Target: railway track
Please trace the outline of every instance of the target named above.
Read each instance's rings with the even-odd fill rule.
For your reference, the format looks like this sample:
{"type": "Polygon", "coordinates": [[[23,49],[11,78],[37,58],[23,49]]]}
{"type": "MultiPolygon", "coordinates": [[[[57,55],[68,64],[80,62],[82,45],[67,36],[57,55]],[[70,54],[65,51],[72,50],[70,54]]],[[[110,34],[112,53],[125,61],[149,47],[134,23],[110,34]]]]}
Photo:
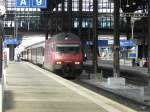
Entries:
{"type": "MultiPolygon", "coordinates": [[[[144,75],[139,75],[135,73],[135,74],[130,72],[126,73],[128,72],[120,72],[120,76],[125,78],[127,82],[128,83],[133,84],[139,86],[146,86],[148,83],[148,77],[144,75]]],[[[102,73],[104,78],[112,77],[113,75],[113,73],[112,68],[102,67],[104,68],[98,67],[98,71],[97,71],[99,74],[102,73]]],[[[88,75],[93,73],[93,71],[92,66],[84,66],[84,69],[88,75]]]]}
{"type": "MultiPolygon", "coordinates": [[[[83,81],[81,80],[84,79],[88,79],[88,76],[82,76],[76,79],[68,78],[70,79],[66,78],[69,80],[71,80],[71,81],[80,85],[93,91],[104,96],[113,100],[129,107],[132,108],[138,112],[150,112],[150,107],[141,103],[135,101],[121,96],[108,91],[103,89],[90,84],[86,83],[83,81]]],[[[137,83],[132,80],[128,80],[128,83],[131,83],[137,85],[137,83]]]]}

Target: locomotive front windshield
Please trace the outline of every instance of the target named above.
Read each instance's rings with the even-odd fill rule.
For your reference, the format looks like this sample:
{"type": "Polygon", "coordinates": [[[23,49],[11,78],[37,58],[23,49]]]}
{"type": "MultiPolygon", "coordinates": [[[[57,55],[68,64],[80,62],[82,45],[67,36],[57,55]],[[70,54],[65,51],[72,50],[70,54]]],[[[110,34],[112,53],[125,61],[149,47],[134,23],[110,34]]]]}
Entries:
{"type": "Polygon", "coordinates": [[[58,44],[60,45],[56,45],[56,52],[61,53],[79,53],[80,51],[80,45],[76,44],[58,44]]]}

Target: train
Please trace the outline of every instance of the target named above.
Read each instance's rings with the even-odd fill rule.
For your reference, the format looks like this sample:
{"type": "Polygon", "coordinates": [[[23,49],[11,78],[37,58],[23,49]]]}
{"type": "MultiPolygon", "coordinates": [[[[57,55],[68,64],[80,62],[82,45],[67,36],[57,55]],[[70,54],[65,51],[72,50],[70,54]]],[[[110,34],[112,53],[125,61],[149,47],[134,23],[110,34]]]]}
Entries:
{"type": "Polygon", "coordinates": [[[62,32],[64,33],[60,33],[53,36],[47,40],[31,45],[25,48],[25,49],[21,54],[22,60],[25,60],[33,63],[34,64],[40,65],[44,68],[49,70],[53,72],[60,72],[66,77],[76,77],[80,75],[82,73],[84,56],[83,54],[82,45],[79,37],[76,35],[72,33],[66,33],[62,32]]]}

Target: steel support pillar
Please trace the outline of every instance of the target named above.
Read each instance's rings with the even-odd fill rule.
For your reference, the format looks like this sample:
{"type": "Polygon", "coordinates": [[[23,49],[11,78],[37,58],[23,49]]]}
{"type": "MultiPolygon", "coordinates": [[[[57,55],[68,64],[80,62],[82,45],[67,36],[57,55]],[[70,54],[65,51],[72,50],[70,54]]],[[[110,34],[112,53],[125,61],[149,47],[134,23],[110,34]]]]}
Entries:
{"type": "Polygon", "coordinates": [[[53,29],[54,25],[53,24],[53,19],[51,14],[50,16],[50,35],[53,36],[53,29]]]}
{"type": "Polygon", "coordinates": [[[98,23],[97,25],[98,13],[98,0],[93,0],[93,61],[94,73],[92,77],[91,75],[91,78],[96,79],[97,79],[97,69],[98,65],[97,60],[98,62],[97,57],[97,49],[98,51],[97,44],[98,38],[97,27],[98,23]]]}
{"type": "MultiPolygon", "coordinates": [[[[2,20],[0,20],[0,80],[2,78],[3,72],[3,31],[2,30],[3,28],[2,23],[3,25],[2,20]]],[[[1,83],[1,82],[0,81],[0,83],[1,83]]]]}
{"type": "Polygon", "coordinates": [[[119,55],[120,41],[119,39],[120,35],[119,28],[120,30],[120,18],[119,5],[119,3],[120,5],[119,0],[114,0],[114,47],[113,45],[114,49],[113,47],[114,52],[113,59],[113,76],[115,77],[119,77],[120,73],[120,68],[119,55]]]}
{"type": "Polygon", "coordinates": [[[47,29],[45,35],[45,40],[48,40],[49,30],[51,30],[51,17],[49,16],[47,29]]]}
{"type": "Polygon", "coordinates": [[[4,33],[3,28],[3,22],[1,17],[0,20],[1,18],[0,23],[0,112],[3,112],[4,111],[3,106],[4,108],[4,102],[3,104],[4,100],[3,102],[4,98],[4,83],[3,70],[3,31],[4,33]]]}
{"type": "Polygon", "coordinates": [[[81,37],[82,33],[82,0],[79,0],[79,27],[78,25],[79,29],[78,33],[81,40],[82,42],[82,35],[81,37]]]}
{"type": "Polygon", "coordinates": [[[150,86],[150,1],[148,0],[148,73],[149,78],[148,81],[149,79],[148,83],[149,81],[148,86],[150,86]]]}
{"type": "Polygon", "coordinates": [[[71,32],[72,32],[72,0],[68,0],[68,10],[69,22],[69,27],[68,31],[71,32]]]}
{"type": "Polygon", "coordinates": [[[62,16],[61,14],[62,18],[62,23],[61,21],[62,28],[61,29],[63,33],[64,31],[64,0],[62,0],[62,16]]]}
{"type": "Polygon", "coordinates": [[[45,39],[46,40],[48,40],[48,36],[49,32],[47,31],[46,30],[45,39]]]}
{"type": "Polygon", "coordinates": [[[142,88],[141,89],[140,94],[143,96],[149,96],[150,92],[150,1],[148,0],[148,85],[142,88]]]}
{"type": "Polygon", "coordinates": [[[55,30],[54,27],[55,27],[54,23],[54,19],[52,15],[51,16],[51,21],[50,19],[51,23],[51,35],[52,37],[55,31],[53,30],[55,30]]]}
{"type": "Polygon", "coordinates": [[[14,61],[14,54],[15,50],[13,49],[15,49],[14,45],[10,45],[9,48],[9,57],[10,61],[14,61]]]}
{"type": "Polygon", "coordinates": [[[131,37],[130,36],[130,31],[131,21],[131,17],[126,17],[127,22],[126,27],[126,34],[128,41],[131,37]]]}
{"type": "Polygon", "coordinates": [[[56,24],[55,27],[56,25],[55,31],[57,34],[58,30],[58,7],[57,0],[55,0],[56,8],[56,17],[55,15],[56,19],[56,24]]]}

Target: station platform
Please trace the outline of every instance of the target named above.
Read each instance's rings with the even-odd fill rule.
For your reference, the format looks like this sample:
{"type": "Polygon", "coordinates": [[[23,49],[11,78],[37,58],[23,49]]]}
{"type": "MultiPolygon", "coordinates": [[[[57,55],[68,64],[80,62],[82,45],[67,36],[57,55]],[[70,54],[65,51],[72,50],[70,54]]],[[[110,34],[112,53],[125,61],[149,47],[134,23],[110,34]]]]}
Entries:
{"type": "Polygon", "coordinates": [[[7,69],[6,70],[5,79],[6,77],[5,86],[5,93],[4,106],[5,112],[136,112],[136,111],[128,107],[116,102],[88,89],[83,87],[78,84],[72,82],[52,73],[27,62],[10,62],[7,69]]]}
{"type": "MultiPolygon", "coordinates": [[[[144,107],[149,108],[150,106],[150,87],[141,86],[141,87],[134,85],[126,83],[125,85],[108,85],[108,83],[107,79],[97,80],[92,79],[91,81],[91,79],[89,80],[85,79],[87,80],[82,80],[83,82],[96,88],[99,89],[109,92],[112,94],[114,94],[118,96],[124,98],[122,99],[127,99],[133,102],[135,102],[142,106],[146,106],[144,107]],[[145,92],[144,93],[144,88],[147,88],[147,91],[145,92]]],[[[150,112],[150,110],[148,111],[149,112],[150,112]]]]}

